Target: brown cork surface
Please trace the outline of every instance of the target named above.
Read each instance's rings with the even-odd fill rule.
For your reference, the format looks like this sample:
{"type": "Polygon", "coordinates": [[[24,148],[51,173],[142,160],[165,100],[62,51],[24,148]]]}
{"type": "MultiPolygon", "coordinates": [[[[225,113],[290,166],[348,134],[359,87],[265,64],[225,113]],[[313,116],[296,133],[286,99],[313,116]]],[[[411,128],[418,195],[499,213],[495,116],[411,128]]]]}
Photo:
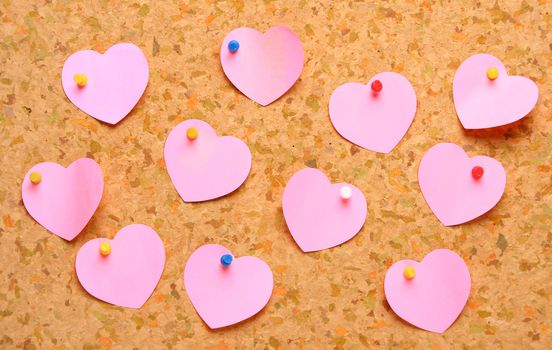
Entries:
{"type": "Polygon", "coordinates": [[[552,3],[547,0],[476,1],[338,1],[332,0],[242,1],[124,1],[4,0],[0,10],[0,348],[91,349],[148,348],[207,349],[355,349],[380,347],[398,349],[550,349],[552,345],[552,231],[552,134],[552,3]],[[265,260],[273,270],[275,282],[273,296],[264,311],[240,325],[211,332],[194,311],[183,287],[183,267],[191,252],[207,242],[225,245],[237,255],[255,255],[265,260]],[[74,256],[85,242],[96,237],[110,237],[130,223],[148,224],[160,234],[167,250],[167,262],[161,281],[141,310],[122,309],[94,299],[81,288],[74,271],[74,256]],[[458,321],[443,334],[432,334],[407,325],[390,310],[383,293],[383,280],[387,267],[399,259],[418,259],[436,248],[450,248],[466,259],[472,278],[472,293],[458,321]],[[221,134],[234,135],[248,143],[253,157],[252,173],[240,189],[224,198],[199,204],[184,204],[177,194],[164,167],[163,142],[171,129],[186,118],[204,119],[221,134]],[[507,190],[497,207],[476,221],[456,227],[444,228],[426,205],[417,182],[417,168],[424,151],[443,140],[460,144],[470,155],[485,154],[500,160],[507,172],[507,190]],[[340,247],[310,254],[301,253],[287,230],[281,210],[282,189],[295,171],[307,166],[320,168],[334,181],[352,182],[366,193],[369,211],[365,226],[355,238],[340,247]],[[355,147],[338,135],[329,121],[327,104],[333,89],[347,81],[365,82],[380,71],[399,71],[411,81],[418,98],[418,112],[405,138],[388,156],[355,147]],[[132,42],[142,48],[150,65],[150,81],[139,105],[115,128],[87,116],[68,101],[61,87],[60,74],[65,58],[83,48],[102,51],[119,42],[132,42]],[[238,27],[249,26],[263,31],[281,23],[294,29],[304,43],[306,63],[300,79],[285,96],[267,107],[256,105],[231,86],[220,68],[218,51],[225,34],[238,27]],[[25,212],[20,193],[23,174],[37,162],[54,161],[66,166],[79,157],[93,157],[104,171],[105,188],[100,207],[85,230],[71,243],[48,233],[25,212]],[[454,72],[463,59],[483,51],[501,58],[510,73],[530,77],[540,86],[540,100],[530,116],[510,126],[486,131],[464,131],[455,116],[451,88],[454,72]]]}

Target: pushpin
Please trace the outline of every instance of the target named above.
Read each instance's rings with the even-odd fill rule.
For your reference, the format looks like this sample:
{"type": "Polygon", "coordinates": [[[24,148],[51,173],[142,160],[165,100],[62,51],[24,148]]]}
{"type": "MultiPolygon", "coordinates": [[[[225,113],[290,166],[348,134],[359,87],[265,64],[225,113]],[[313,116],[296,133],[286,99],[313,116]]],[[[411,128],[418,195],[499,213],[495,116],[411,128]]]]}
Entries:
{"type": "Polygon", "coordinates": [[[231,40],[228,44],[228,48],[231,53],[234,53],[238,51],[239,47],[240,46],[238,41],[234,40],[231,40]]]}
{"type": "Polygon", "coordinates": [[[342,199],[347,200],[351,198],[352,194],[352,189],[348,186],[342,186],[340,190],[340,195],[342,199]]]}
{"type": "Polygon", "coordinates": [[[380,80],[374,80],[371,85],[371,88],[373,92],[378,93],[382,90],[383,86],[380,80]]]}
{"type": "Polygon", "coordinates": [[[31,183],[35,185],[39,184],[41,182],[41,178],[42,178],[40,173],[36,172],[31,172],[29,176],[31,183]]]}
{"type": "Polygon", "coordinates": [[[198,129],[194,127],[192,127],[187,129],[187,137],[188,139],[193,141],[193,140],[197,139],[198,135],[198,129]]]}
{"type": "Polygon", "coordinates": [[[472,168],[472,176],[475,180],[479,180],[483,175],[484,173],[484,169],[480,166],[476,166],[472,168]]]}
{"type": "Polygon", "coordinates": [[[228,266],[232,263],[233,259],[233,256],[230,254],[225,254],[221,257],[220,261],[223,266],[228,266]]]}
{"type": "Polygon", "coordinates": [[[495,80],[498,76],[498,70],[495,68],[491,68],[487,70],[486,74],[489,80],[495,80]]]}
{"type": "Polygon", "coordinates": [[[84,87],[87,83],[88,81],[88,77],[84,74],[75,74],[74,77],[74,81],[80,88],[84,87]]]}
{"type": "Polygon", "coordinates": [[[409,266],[404,269],[404,277],[409,280],[413,279],[415,276],[416,272],[414,268],[415,267],[409,266]]]}
{"type": "Polygon", "coordinates": [[[111,245],[107,242],[105,241],[101,243],[99,249],[101,255],[106,256],[110,254],[111,250],[111,245]]]}

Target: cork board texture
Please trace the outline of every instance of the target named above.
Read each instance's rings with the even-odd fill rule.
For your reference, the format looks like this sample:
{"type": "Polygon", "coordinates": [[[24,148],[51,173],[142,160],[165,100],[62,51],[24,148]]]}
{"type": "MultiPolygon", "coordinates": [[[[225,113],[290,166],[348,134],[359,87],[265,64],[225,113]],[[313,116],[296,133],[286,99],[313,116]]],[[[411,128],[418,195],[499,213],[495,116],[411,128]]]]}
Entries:
{"type": "Polygon", "coordinates": [[[123,1],[5,0],[0,3],[0,160],[0,348],[91,349],[147,348],[202,349],[359,349],[363,348],[424,349],[549,349],[552,345],[552,232],[552,112],[552,3],[546,0],[476,1],[218,1],[123,1]],[[195,312],[183,288],[183,268],[192,251],[206,243],[225,244],[236,256],[255,255],[266,261],[274,271],[275,289],[267,307],[255,317],[236,326],[211,332],[195,312]],[[97,237],[113,237],[118,230],[132,222],[151,226],[160,234],[168,254],[160,284],[141,310],[113,307],[86,294],[76,278],[73,259],[84,242],[97,237]],[[407,258],[419,260],[436,248],[451,248],[466,260],[472,277],[471,297],[456,323],[444,334],[433,334],[407,325],[390,310],[382,290],[386,270],[393,262],[407,258]],[[199,204],[183,203],[170,181],[163,160],[163,143],[172,128],[189,117],[205,120],[221,134],[236,135],[249,145],[253,159],[252,170],[244,185],[228,197],[199,204]],[[425,202],[417,182],[417,168],[425,151],[438,142],[453,142],[462,146],[470,155],[483,154],[499,159],[507,172],[506,192],[496,208],[476,221],[456,227],[442,227],[425,202]],[[334,88],[348,81],[366,82],[380,71],[398,71],[410,80],[418,97],[418,109],[413,124],[399,146],[386,156],[361,149],[341,138],[330,124],[327,105],[334,88]],[[368,218],[361,232],[347,244],[317,253],[302,254],[287,230],[281,209],[282,191],[293,173],[307,166],[321,168],[333,182],[351,182],[364,191],[368,202],[368,218]],[[143,49],[150,65],[150,79],[145,93],[135,109],[115,127],[103,124],[79,111],[65,96],[59,79],[65,58],[78,50],[93,49],[102,52],[117,42],[131,42],[143,49]],[[264,108],[243,96],[226,80],[219,63],[219,45],[230,30],[246,25],[263,31],[282,23],[297,32],[305,48],[305,66],[299,80],[283,98],[264,108]],[[51,160],[66,166],[79,157],[93,157],[104,171],[105,187],[100,207],[85,230],[71,243],[47,232],[26,213],[20,194],[23,176],[34,163],[51,160]],[[539,85],[540,100],[530,115],[515,124],[485,131],[464,131],[455,115],[451,87],[455,70],[464,59],[480,51],[500,57],[511,74],[527,76],[539,85]]]}

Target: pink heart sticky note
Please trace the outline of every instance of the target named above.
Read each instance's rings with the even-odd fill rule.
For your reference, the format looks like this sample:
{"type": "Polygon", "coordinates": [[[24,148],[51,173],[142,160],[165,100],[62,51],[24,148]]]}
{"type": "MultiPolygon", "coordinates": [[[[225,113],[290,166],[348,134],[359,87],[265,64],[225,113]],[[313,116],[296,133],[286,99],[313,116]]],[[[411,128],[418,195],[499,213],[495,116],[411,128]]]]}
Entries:
{"type": "Polygon", "coordinates": [[[349,240],[357,234],[364,224],[367,213],[367,205],[366,200],[361,190],[354,186],[346,183],[331,184],[327,177],[321,171],[311,168],[306,168],[295,173],[286,186],[283,196],[283,212],[289,230],[299,247],[305,252],[319,251],[339,245],[349,240]]]}
{"type": "Polygon", "coordinates": [[[246,144],[238,138],[228,136],[218,137],[212,127],[204,121],[191,119],[177,125],[170,133],[165,143],[164,156],[169,175],[177,191],[185,202],[196,202],[209,200],[223,196],[234,191],[244,182],[248,175],[251,167],[251,154],[246,144]]]}
{"type": "Polygon", "coordinates": [[[159,281],[165,264],[165,251],[162,241],[155,231],[146,225],[138,224],[132,224],[121,229],[113,240],[99,238],[88,241],[79,250],[76,259],[76,271],[79,281],[85,290],[93,296],[108,303],[119,306],[131,308],[140,308],[149,298],[159,281]]]}
{"type": "Polygon", "coordinates": [[[408,80],[400,74],[392,72],[383,72],[374,76],[367,85],[356,83],[347,83],[338,87],[331,96],[329,106],[329,112],[331,121],[338,133],[346,139],[355,144],[366,149],[382,153],[389,153],[400,141],[406,133],[412,122],[416,112],[416,97],[415,92],[408,80]]]}
{"type": "Polygon", "coordinates": [[[399,317],[415,326],[428,331],[442,333],[452,325],[462,311],[469,296],[471,285],[469,270],[462,258],[452,251],[445,249],[439,249],[431,252],[419,263],[412,260],[401,260],[392,265],[386,273],[384,285],[385,295],[390,306],[399,317]]]}
{"type": "Polygon", "coordinates": [[[38,223],[53,233],[64,239],[71,241],[84,229],[99,205],[103,191],[103,174],[98,164],[93,159],[82,158],[75,161],[66,168],[56,163],[48,162],[40,163],[32,167],[25,175],[22,185],[22,197],[25,208],[38,223]]]}
{"type": "Polygon", "coordinates": [[[490,157],[480,156],[469,158],[462,148],[452,143],[440,143],[428,150],[422,159],[419,167],[418,178],[423,196],[431,209],[444,226],[449,226],[461,224],[475,219],[493,208],[501,198],[505,188],[506,176],[504,169],[498,161],[490,157]]]}
{"type": "Polygon", "coordinates": [[[62,86],[69,100],[84,112],[97,119],[110,124],[116,124],[128,114],[135,106],[144,92],[149,78],[149,70],[147,60],[140,48],[130,43],[120,43],[111,47],[103,54],[90,50],[79,51],[70,56],[65,62],[62,72],[62,86]]]}
{"type": "Polygon", "coordinates": [[[235,87],[249,98],[264,106],[268,105],[280,97],[291,88],[301,74],[304,62],[304,51],[299,38],[292,30],[284,26],[276,26],[271,28],[264,34],[254,29],[248,28],[238,28],[229,33],[225,38],[222,44],[220,54],[221,63],[225,74],[235,87]]]}
{"type": "Polygon", "coordinates": [[[508,76],[505,67],[499,59],[489,54],[476,54],[464,61],[455,73],[453,84],[453,97],[457,114],[464,128],[469,129],[478,129],[496,127],[514,122],[524,117],[534,108],[538,99],[538,87],[532,80],[519,76],[508,76]],[[492,71],[490,79],[486,73],[491,69],[495,69],[498,74],[493,81],[492,71]]]}
{"type": "Polygon", "coordinates": [[[184,283],[186,291],[195,309],[208,326],[213,329],[224,327],[235,324],[253,316],[266,306],[271,296],[273,288],[273,275],[269,266],[262,260],[256,257],[247,256],[234,259],[229,250],[220,245],[208,244],[199,248],[191,255],[186,264],[184,274],[184,283]]]}

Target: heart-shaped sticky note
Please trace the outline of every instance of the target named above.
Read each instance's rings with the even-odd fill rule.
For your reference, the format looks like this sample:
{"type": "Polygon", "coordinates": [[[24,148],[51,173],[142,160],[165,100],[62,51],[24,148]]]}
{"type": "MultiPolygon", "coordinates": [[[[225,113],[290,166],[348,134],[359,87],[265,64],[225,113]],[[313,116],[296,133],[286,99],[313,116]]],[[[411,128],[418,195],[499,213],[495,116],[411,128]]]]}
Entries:
{"type": "Polygon", "coordinates": [[[262,260],[256,257],[247,256],[234,259],[229,250],[220,245],[208,244],[197,249],[190,257],[186,264],[184,274],[184,282],[186,291],[195,309],[208,326],[213,329],[224,327],[240,322],[258,313],[269,301],[273,288],[273,276],[270,267],[262,260]]]}
{"type": "Polygon", "coordinates": [[[440,143],[428,150],[421,161],[418,174],[418,178],[423,196],[431,209],[444,226],[449,226],[461,224],[475,219],[493,208],[501,198],[505,188],[506,176],[504,169],[498,161],[490,157],[480,156],[469,158],[462,148],[452,143],[440,143]]]}
{"type": "Polygon", "coordinates": [[[359,232],[365,221],[367,213],[367,203],[362,191],[352,185],[344,183],[332,184],[321,171],[311,168],[306,168],[295,173],[286,186],[283,196],[283,213],[290,232],[301,249],[305,252],[319,251],[339,245],[349,240],[359,232]]]}
{"type": "Polygon", "coordinates": [[[464,128],[469,129],[478,129],[496,127],[514,122],[526,116],[536,105],[538,98],[538,87],[532,80],[519,76],[508,76],[505,67],[499,59],[489,54],[476,54],[464,61],[455,73],[453,84],[453,95],[455,107],[459,118],[464,128]]]}
{"type": "Polygon", "coordinates": [[[338,87],[333,93],[330,99],[329,108],[330,119],[338,133],[351,142],[366,149],[382,153],[389,153],[400,141],[406,133],[412,122],[416,112],[416,96],[414,90],[408,80],[400,74],[392,72],[383,72],[374,76],[367,85],[356,83],[347,83],[338,87]]]}
{"type": "Polygon", "coordinates": [[[62,86],[69,100],[84,112],[97,119],[110,124],[116,124],[128,114],[135,106],[144,92],[149,78],[149,70],[147,61],[142,51],[137,46],[127,43],[121,43],[111,47],[103,54],[90,50],[76,52],[67,59],[62,69],[62,86]]]}
{"type": "Polygon", "coordinates": [[[246,179],[251,167],[251,154],[246,144],[238,138],[228,136],[218,137],[212,127],[204,121],[190,119],[177,125],[170,133],[165,143],[164,156],[169,175],[177,191],[185,202],[196,202],[209,200],[223,196],[236,190],[246,179]]]}
{"type": "Polygon", "coordinates": [[[25,208],[36,221],[51,232],[69,241],[76,237],[84,228],[89,221],[99,205],[103,191],[103,176],[100,167],[93,159],[82,158],[75,161],[66,168],[56,163],[48,162],[40,163],[32,167],[25,175],[22,185],[22,197],[25,208]]]}
{"type": "Polygon", "coordinates": [[[284,26],[277,26],[271,28],[264,34],[254,29],[248,28],[238,28],[229,33],[225,38],[222,44],[220,55],[222,67],[226,75],[235,87],[252,100],[264,106],[271,103],[288,91],[300,76],[304,62],[304,51],[299,38],[292,30],[284,26]]]}
{"type": "Polygon", "coordinates": [[[392,265],[386,273],[384,287],[386,298],[390,306],[399,317],[415,326],[428,331],[442,333],[450,327],[462,311],[470,294],[471,282],[469,271],[463,259],[452,251],[445,249],[439,249],[431,252],[419,263],[412,260],[401,260],[392,265]]]}
{"type": "Polygon", "coordinates": [[[155,231],[146,225],[138,224],[132,224],[121,229],[113,240],[98,238],[87,242],[79,250],[76,259],[76,271],[78,279],[85,290],[95,297],[111,304],[131,308],[140,308],[149,298],[159,281],[165,264],[165,251],[162,241],[155,231]]]}

